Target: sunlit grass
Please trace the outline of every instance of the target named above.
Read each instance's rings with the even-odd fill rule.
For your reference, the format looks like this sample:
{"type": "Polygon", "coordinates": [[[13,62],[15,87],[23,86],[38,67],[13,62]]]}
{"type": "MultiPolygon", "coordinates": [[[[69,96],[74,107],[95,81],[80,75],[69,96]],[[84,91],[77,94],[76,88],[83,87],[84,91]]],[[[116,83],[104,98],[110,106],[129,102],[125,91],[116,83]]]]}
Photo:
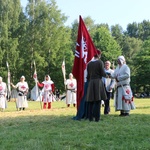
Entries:
{"type": "Polygon", "coordinates": [[[135,102],[137,109],[131,111],[131,115],[128,117],[119,117],[119,112],[115,112],[113,105],[113,100],[111,100],[111,113],[107,116],[103,115],[103,106],[101,110],[102,116],[102,121],[98,122],[90,122],[87,120],[75,121],[71,119],[76,113],[76,108],[73,107],[67,108],[64,101],[54,102],[52,104],[52,110],[42,110],[40,102],[29,101],[29,108],[24,111],[16,111],[15,102],[8,102],[8,107],[4,112],[0,112],[0,150],[148,150],[150,146],[150,131],[149,133],[150,125],[150,99],[135,99],[135,102]]]}

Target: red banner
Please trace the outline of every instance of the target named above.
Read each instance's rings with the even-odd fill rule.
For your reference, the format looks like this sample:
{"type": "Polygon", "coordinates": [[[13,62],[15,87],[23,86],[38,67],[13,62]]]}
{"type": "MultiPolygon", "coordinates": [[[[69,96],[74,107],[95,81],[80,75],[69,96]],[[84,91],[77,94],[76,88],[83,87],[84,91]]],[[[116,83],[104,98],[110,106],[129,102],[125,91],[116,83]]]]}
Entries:
{"type": "Polygon", "coordinates": [[[95,53],[97,53],[96,49],[91,38],[85,25],[83,21],[81,15],[80,17],[78,31],[77,41],[76,45],[75,56],[73,68],[72,72],[77,81],[77,109],[79,108],[80,102],[83,96],[84,92],[84,75],[86,68],[87,64],[93,57],[95,53]]]}

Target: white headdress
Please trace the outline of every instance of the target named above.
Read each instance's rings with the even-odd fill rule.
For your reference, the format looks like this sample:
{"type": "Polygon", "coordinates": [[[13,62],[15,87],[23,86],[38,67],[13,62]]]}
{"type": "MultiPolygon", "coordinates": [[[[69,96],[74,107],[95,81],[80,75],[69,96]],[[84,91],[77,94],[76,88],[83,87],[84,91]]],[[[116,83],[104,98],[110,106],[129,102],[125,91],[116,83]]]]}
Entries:
{"type": "Polygon", "coordinates": [[[125,62],[125,60],[124,56],[120,56],[119,55],[118,60],[120,60],[121,64],[124,64],[125,62]]]}
{"type": "Polygon", "coordinates": [[[25,79],[25,76],[21,75],[23,76],[20,77],[25,79]]]}

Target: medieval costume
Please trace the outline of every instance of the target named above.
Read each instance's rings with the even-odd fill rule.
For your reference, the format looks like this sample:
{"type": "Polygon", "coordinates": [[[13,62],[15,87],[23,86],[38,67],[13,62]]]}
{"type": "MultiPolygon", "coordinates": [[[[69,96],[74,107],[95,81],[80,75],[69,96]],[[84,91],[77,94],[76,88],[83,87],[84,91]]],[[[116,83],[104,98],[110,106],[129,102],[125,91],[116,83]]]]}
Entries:
{"type": "Polygon", "coordinates": [[[43,88],[42,91],[42,95],[43,99],[42,97],[43,101],[43,109],[46,109],[46,106],[48,109],[51,109],[51,103],[53,100],[53,93],[55,88],[54,83],[51,79],[49,75],[46,75],[45,77],[45,81],[44,81],[41,83],[38,82],[38,86],[43,88]],[[48,107],[47,107],[47,103],[48,103],[48,107]]]}
{"type": "Polygon", "coordinates": [[[7,92],[7,88],[6,83],[2,82],[2,77],[0,77],[0,107],[1,111],[5,111],[4,110],[6,107],[6,100],[7,92]]]}
{"type": "Polygon", "coordinates": [[[131,109],[135,109],[135,106],[133,100],[133,96],[132,91],[130,85],[130,68],[126,65],[124,56],[119,56],[118,59],[118,66],[115,70],[113,74],[111,74],[111,77],[116,79],[116,84],[117,88],[115,100],[115,107],[116,111],[120,111],[120,116],[129,116],[130,111],[131,109]]]}
{"type": "MultiPolygon", "coordinates": [[[[115,83],[115,79],[110,78],[102,77],[102,80],[104,84],[107,97],[107,98],[104,102],[104,114],[106,115],[110,113],[110,100],[113,87],[114,89],[115,83]]],[[[105,68],[104,69],[106,74],[112,74],[114,71],[111,69],[110,68],[111,64],[110,61],[106,61],[105,64],[105,68]]]]}
{"type": "Polygon", "coordinates": [[[76,96],[77,84],[76,79],[73,78],[73,74],[71,72],[69,75],[69,79],[65,80],[65,84],[67,88],[66,101],[67,106],[69,107],[71,103],[72,105],[73,103],[74,108],[76,105],[76,96]]]}
{"type": "Polygon", "coordinates": [[[104,66],[103,62],[99,59],[101,52],[98,53],[100,54],[95,54],[94,59],[89,62],[87,66],[87,79],[89,82],[87,92],[87,102],[89,103],[88,106],[89,107],[88,110],[89,116],[88,114],[89,120],[89,121],[93,121],[94,117],[96,122],[98,122],[100,119],[100,112],[101,106],[100,108],[101,102],[101,100],[106,100],[107,98],[103,82],[102,81],[102,77],[105,77],[106,75],[104,70],[104,66]]]}
{"type": "Polygon", "coordinates": [[[19,107],[20,112],[22,110],[26,110],[24,109],[28,107],[27,96],[27,94],[29,89],[28,84],[29,83],[25,82],[25,77],[23,76],[21,76],[20,81],[21,82],[19,82],[15,85],[14,85],[11,83],[12,86],[18,90],[18,94],[16,102],[16,106],[18,110],[19,107]]]}

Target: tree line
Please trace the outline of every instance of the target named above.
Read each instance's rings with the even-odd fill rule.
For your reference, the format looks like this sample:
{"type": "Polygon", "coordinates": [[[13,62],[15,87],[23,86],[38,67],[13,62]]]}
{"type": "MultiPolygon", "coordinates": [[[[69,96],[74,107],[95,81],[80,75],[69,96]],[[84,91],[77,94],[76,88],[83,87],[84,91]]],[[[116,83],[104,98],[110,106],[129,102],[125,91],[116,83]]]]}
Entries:
{"type": "MultiPolygon", "coordinates": [[[[74,53],[76,44],[78,25],[78,19],[74,20],[71,27],[65,25],[67,18],[59,9],[55,0],[29,0],[25,10],[21,6],[20,0],[0,0],[0,71],[4,81],[7,81],[7,69],[6,62],[8,62],[11,75],[11,82],[16,83],[23,74],[25,76],[31,90],[34,85],[33,75],[35,67],[34,62],[35,60],[38,80],[43,82],[45,74],[49,74],[54,82],[56,87],[63,91],[65,90],[62,72],[61,68],[62,62],[65,58],[66,68],[66,79],[72,70],[74,58],[74,53]]],[[[144,20],[139,23],[134,22],[128,24],[125,32],[122,27],[118,24],[111,26],[107,24],[95,24],[91,17],[88,16],[83,19],[96,47],[102,50],[102,61],[110,60],[115,68],[117,64],[116,58],[120,55],[124,55],[128,64],[131,69],[131,86],[134,92],[150,92],[150,80],[149,76],[150,64],[150,20],[144,20]]]]}

